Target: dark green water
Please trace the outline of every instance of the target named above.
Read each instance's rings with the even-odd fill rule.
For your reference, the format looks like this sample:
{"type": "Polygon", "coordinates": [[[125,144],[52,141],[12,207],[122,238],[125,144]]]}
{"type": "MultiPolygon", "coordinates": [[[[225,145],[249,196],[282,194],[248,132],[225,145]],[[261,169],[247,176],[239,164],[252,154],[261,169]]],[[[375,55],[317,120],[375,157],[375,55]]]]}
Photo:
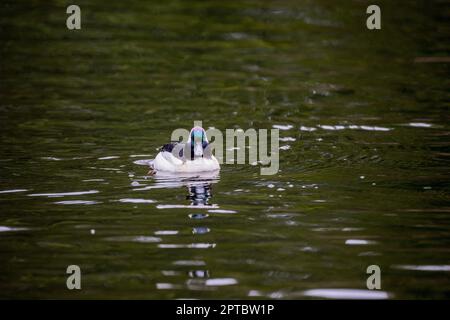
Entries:
{"type": "MultiPolygon", "coordinates": [[[[366,290],[367,265],[380,265],[382,290],[389,298],[450,298],[449,111],[449,63],[424,63],[416,57],[448,57],[449,6],[447,1],[378,1],[382,11],[382,31],[368,31],[365,26],[367,1],[165,1],[158,3],[131,1],[103,4],[99,1],[76,1],[82,12],[82,30],[70,31],[65,27],[67,1],[9,1],[0,3],[0,162],[0,298],[259,298],[292,299],[307,298],[310,289],[339,289],[366,290]],[[157,148],[168,141],[174,128],[191,128],[194,120],[202,120],[205,128],[271,128],[275,125],[293,126],[280,132],[281,140],[280,161],[280,173],[262,177],[257,166],[224,164],[219,178],[212,181],[159,180],[146,176],[147,167],[136,163],[155,157],[157,148]],[[66,266],[76,264],[82,269],[82,291],[66,289],[66,266]]],[[[348,291],[348,297],[361,297],[360,291],[348,291]]]]}

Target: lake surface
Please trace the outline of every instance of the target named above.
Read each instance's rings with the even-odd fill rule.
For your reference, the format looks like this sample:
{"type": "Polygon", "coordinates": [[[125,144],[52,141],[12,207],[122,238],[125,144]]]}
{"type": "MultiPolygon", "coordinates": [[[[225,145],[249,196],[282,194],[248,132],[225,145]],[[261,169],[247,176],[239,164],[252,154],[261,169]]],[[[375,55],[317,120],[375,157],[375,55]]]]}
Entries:
{"type": "Polygon", "coordinates": [[[300,299],[309,298],[450,298],[449,109],[449,63],[433,57],[449,56],[449,9],[445,1],[378,1],[382,11],[382,31],[368,31],[365,26],[367,1],[193,1],[165,1],[160,4],[136,1],[102,4],[98,1],[76,1],[82,12],[82,30],[66,30],[66,1],[50,1],[45,4],[6,0],[0,4],[0,134],[0,298],[138,298],[149,299],[210,298],[300,299]],[[258,165],[223,165],[219,176],[188,179],[147,177],[147,163],[176,128],[191,129],[194,120],[202,120],[204,127],[270,129],[280,125],[280,172],[271,176],[262,176],[258,165]],[[66,289],[67,265],[81,266],[83,290],[66,289]],[[366,285],[368,265],[381,267],[381,291],[368,291],[366,285]]]}

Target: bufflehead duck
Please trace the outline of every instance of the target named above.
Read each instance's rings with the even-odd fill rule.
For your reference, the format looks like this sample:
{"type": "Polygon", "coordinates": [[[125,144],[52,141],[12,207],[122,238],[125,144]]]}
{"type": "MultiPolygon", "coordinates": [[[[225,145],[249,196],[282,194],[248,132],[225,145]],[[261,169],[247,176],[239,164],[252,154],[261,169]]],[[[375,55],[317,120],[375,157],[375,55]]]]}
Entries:
{"type": "Polygon", "coordinates": [[[149,174],[154,174],[160,171],[162,172],[183,173],[206,172],[220,170],[220,166],[218,161],[214,155],[212,155],[210,146],[204,129],[200,127],[195,127],[191,129],[187,143],[173,142],[162,146],[156,157],[150,164],[151,169],[149,174]]]}

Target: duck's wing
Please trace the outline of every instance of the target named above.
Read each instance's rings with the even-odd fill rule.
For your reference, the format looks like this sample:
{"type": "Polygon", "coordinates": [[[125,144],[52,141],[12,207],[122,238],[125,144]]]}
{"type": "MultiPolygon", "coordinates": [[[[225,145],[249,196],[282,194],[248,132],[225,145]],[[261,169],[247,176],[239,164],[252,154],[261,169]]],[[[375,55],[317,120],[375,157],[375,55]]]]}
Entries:
{"type": "Polygon", "coordinates": [[[179,159],[184,161],[186,152],[185,153],[186,144],[177,142],[170,142],[172,143],[165,144],[160,148],[160,152],[165,156],[169,156],[169,154],[174,156],[179,159]]]}
{"type": "Polygon", "coordinates": [[[173,142],[171,143],[165,144],[161,147],[159,151],[162,152],[172,152],[174,148],[178,143],[177,142],[173,142]]]}
{"type": "Polygon", "coordinates": [[[204,142],[203,145],[203,157],[207,159],[211,159],[212,155],[212,148],[210,144],[206,142],[204,142]]]}

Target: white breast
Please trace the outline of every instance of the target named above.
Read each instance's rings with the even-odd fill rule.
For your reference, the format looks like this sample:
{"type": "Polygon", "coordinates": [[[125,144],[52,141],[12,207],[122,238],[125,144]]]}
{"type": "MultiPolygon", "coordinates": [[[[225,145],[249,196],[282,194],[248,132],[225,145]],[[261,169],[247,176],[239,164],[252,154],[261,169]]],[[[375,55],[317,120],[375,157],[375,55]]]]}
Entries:
{"type": "Polygon", "coordinates": [[[213,155],[210,159],[202,158],[198,158],[192,161],[189,160],[183,161],[175,157],[169,152],[163,151],[158,154],[153,162],[153,168],[158,171],[175,172],[200,172],[220,170],[220,166],[216,158],[213,155]]]}

